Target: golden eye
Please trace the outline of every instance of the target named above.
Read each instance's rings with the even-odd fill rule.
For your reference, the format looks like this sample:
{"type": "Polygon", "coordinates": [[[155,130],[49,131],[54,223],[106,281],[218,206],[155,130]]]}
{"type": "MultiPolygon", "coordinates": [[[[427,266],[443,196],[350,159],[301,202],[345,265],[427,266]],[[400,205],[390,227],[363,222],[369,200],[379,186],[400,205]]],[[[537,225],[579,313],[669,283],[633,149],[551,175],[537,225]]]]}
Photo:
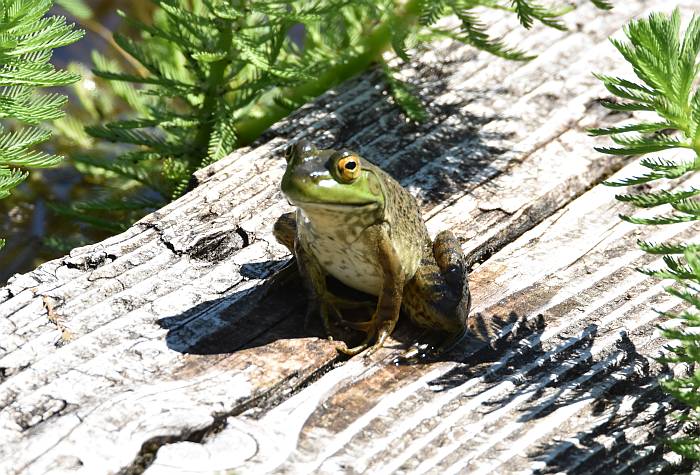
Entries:
{"type": "Polygon", "coordinates": [[[338,171],[343,180],[348,181],[352,181],[359,177],[361,170],[360,162],[359,157],[353,155],[349,155],[339,159],[337,163],[338,171]]]}

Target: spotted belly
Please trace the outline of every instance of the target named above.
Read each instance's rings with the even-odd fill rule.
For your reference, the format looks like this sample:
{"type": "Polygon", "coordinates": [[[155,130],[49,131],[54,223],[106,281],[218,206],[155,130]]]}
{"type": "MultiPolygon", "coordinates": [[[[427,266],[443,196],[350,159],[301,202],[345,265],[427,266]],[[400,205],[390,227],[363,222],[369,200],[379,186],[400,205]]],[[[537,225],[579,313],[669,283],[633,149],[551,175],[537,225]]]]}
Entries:
{"type": "Polygon", "coordinates": [[[308,246],[326,272],[334,277],[344,284],[350,287],[372,295],[380,295],[383,280],[382,269],[373,257],[376,255],[376,250],[370,248],[368,244],[364,243],[361,239],[350,244],[341,243],[336,240],[322,237],[318,237],[308,246]]]}

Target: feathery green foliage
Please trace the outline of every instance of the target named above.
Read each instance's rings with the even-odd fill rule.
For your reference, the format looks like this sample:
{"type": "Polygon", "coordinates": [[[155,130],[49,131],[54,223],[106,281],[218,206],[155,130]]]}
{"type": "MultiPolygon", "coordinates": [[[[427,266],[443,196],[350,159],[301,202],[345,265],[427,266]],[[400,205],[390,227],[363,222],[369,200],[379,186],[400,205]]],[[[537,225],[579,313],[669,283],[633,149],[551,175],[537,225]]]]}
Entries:
{"type": "MultiPolygon", "coordinates": [[[[94,200],[77,201],[52,209],[68,217],[108,231],[116,225],[125,226],[185,191],[193,171],[256,139],[268,127],[317,95],[376,64],[381,67],[391,96],[409,119],[418,122],[427,119],[427,112],[411,86],[400,78],[396,68],[384,62],[384,53],[391,50],[402,60],[410,60],[410,51],[435,38],[453,38],[507,59],[526,60],[532,57],[491,36],[476,14],[478,7],[510,10],[529,28],[535,21],[551,23],[566,10],[549,10],[530,0],[430,0],[302,0],[288,1],[266,0],[152,0],[156,10],[152,21],[147,24],[124,17],[140,37],[128,38],[117,33],[113,38],[143,73],[127,72],[118,62],[94,54],[94,80],[99,96],[88,96],[82,86],[74,89],[82,108],[74,112],[88,127],[85,135],[78,120],[66,118],[56,125],[66,145],[91,150],[90,157],[71,153],[72,161],[98,188],[99,202],[112,205],[95,207],[94,200]],[[440,20],[451,15],[457,19],[450,24],[440,20]],[[104,124],[104,117],[119,119],[104,124]]],[[[65,8],[81,9],[82,0],[60,0],[65,8]]]]}
{"type": "MultiPolygon", "coordinates": [[[[119,159],[133,163],[150,162],[150,168],[157,168],[169,185],[169,197],[176,197],[184,191],[193,171],[226,155],[238,147],[250,143],[272,124],[312,98],[376,63],[381,63],[393,98],[411,120],[425,120],[426,114],[420,101],[383,60],[383,54],[391,49],[403,60],[409,59],[409,50],[421,42],[440,37],[451,37],[504,58],[524,60],[531,56],[506,44],[499,38],[492,38],[477,17],[477,7],[511,10],[528,29],[535,20],[556,28],[564,27],[558,18],[566,11],[546,8],[531,0],[378,0],[297,0],[292,2],[272,0],[152,0],[157,8],[152,25],[125,18],[142,36],[133,39],[117,34],[113,37],[118,45],[139,61],[147,73],[141,76],[98,65],[94,74],[109,81],[135,84],[139,92],[150,99],[137,117],[89,127],[88,132],[94,137],[126,145],[126,150],[119,159]],[[440,20],[454,14],[460,23],[455,27],[446,26],[440,20]],[[290,33],[294,28],[301,36],[301,44],[297,44],[290,33]]],[[[610,8],[606,2],[594,1],[599,8],[610,8]]]]}
{"type": "MultiPolygon", "coordinates": [[[[37,89],[69,84],[79,79],[78,75],[62,70],[57,70],[49,63],[53,49],[73,43],[83,36],[83,32],[66,23],[65,18],[56,16],[45,16],[52,5],[52,0],[0,0],[0,119],[4,120],[0,128],[0,199],[8,196],[11,190],[27,178],[29,169],[56,166],[62,157],[39,151],[36,146],[47,141],[52,133],[36,126],[42,122],[59,118],[63,115],[62,107],[67,98],[59,93],[37,94],[37,89]]],[[[0,247],[4,246],[4,240],[0,239],[0,247]]]]}
{"type": "MultiPolygon", "coordinates": [[[[697,56],[700,52],[700,18],[694,15],[681,35],[681,15],[677,8],[671,15],[653,13],[647,18],[633,21],[626,26],[625,33],[630,42],[610,40],[632,66],[638,80],[632,81],[621,78],[599,75],[605,87],[620,100],[604,102],[604,106],[614,110],[654,112],[658,117],[652,121],[638,121],[625,126],[591,130],[591,135],[609,135],[617,147],[597,148],[601,152],[618,155],[639,155],[673,149],[686,149],[694,158],[684,160],[645,156],[639,163],[649,171],[642,175],[606,183],[611,186],[626,186],[660,182],[675,190],[635,191],[617,196],[618,200],[628,202],[638,208],[663,208],[653,217],[620,216],[624,220],[637,224],[656,225],[700,221],[700,189],[681,185],[700,168],[700,91],[696,85],[700,67],[697,56]]],[[[672,279],[675,285],[665,290],[688,304],[689,309],[679,314],[662,314],[666,317],[681,320],[682,326],[662,329],[664,336],[675,342],[664,361],[676,363],[685,362],[696,368],[700,360],[700,293],[700,244],[639,242],[640,247],[647,252],[663,256],[665,267],[659,270],[640,270],[661,279],[672,279]]],[[[692,375],[662,380],[664,389],[691,408],[685,419],[700,423],[700,370],[694,369],[692,375]]],[[[668,441],[675,451],[688,458],[700,459],[700,439],[684,438],[668,441]]]]}

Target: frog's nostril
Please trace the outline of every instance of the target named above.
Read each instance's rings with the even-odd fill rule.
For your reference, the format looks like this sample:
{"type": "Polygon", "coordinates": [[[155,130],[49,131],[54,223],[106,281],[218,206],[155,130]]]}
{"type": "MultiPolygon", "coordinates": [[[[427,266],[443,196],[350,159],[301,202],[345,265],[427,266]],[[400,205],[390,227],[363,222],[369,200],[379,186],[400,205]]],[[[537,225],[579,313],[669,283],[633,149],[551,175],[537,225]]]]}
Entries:
{"type": "Polygon", "coordinates": [[[284,156],[286,161],[289,162],[293,155],[294,151],[294,145],[290,145],[286,147],[284,151],[284,156]]]}

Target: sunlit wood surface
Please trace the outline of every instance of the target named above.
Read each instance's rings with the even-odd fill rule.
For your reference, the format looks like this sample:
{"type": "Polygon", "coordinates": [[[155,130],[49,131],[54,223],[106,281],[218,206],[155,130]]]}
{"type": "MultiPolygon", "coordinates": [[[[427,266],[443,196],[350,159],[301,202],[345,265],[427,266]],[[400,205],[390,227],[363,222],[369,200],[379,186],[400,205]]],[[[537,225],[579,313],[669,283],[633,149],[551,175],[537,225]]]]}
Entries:
{"type": "MultiPolygon", "coordinates": [[[[403,71],[429,107],[431,120],[419,126],[408,123],[385,96],[385,87],[377,73],[368,73],[327,94],[274,128],[263,140],[199,172],[196,189],[122,233],[16,277],[0,290],[0,473],[191,474],[230,470],[234,473],[653,473],[677,470],[675,458],[658,443],[684,430],[669,414],[676,404],[661,392],[656,379],[672,370],[654,362],[665,342],[659,336],[657,310],[672,310],[678,303],[663,293],[663,284],[634,271],[634,267],[659,265],[636,248],[637,239],[659,241],[698,233],[683,226],[644,229],[620,222],[617,214],[630,210],[613,200],[616,190],[594,186],[627,164],[596,153],[585,128],[624,122],[628,116],[606,112],[597,102],[607,93],[590,73],[630,74],[606,39],[633,16],[670,6],[661,1],[625,0],[611,13],[599,12],[587,2],[566,18],[569,32],[540,28],[524,31],[495,13],[486,18],[508,42],[541,54],[529,63],[507,62],[447,41],[419,54],[403,71]],[[265,280],[290,258],[271,235],[274,218],[290,209],[277,188],[284,169],[283,147],[302,136],[322,147],[351,147],[382,166],[417,197],[432,234],[449,227],[460,238],[470,263],[474,322],[500,329],[489,346],[471,338],[438,361],[396,365],[396,359],[421,333],[404,323],[387,346],[370,358],[340,358],[317,326],[303,328],[305,301],[297,281],[270,288],[265,280]]],[[[698,3],[686,0],[686,13],[698,3]]]]}

